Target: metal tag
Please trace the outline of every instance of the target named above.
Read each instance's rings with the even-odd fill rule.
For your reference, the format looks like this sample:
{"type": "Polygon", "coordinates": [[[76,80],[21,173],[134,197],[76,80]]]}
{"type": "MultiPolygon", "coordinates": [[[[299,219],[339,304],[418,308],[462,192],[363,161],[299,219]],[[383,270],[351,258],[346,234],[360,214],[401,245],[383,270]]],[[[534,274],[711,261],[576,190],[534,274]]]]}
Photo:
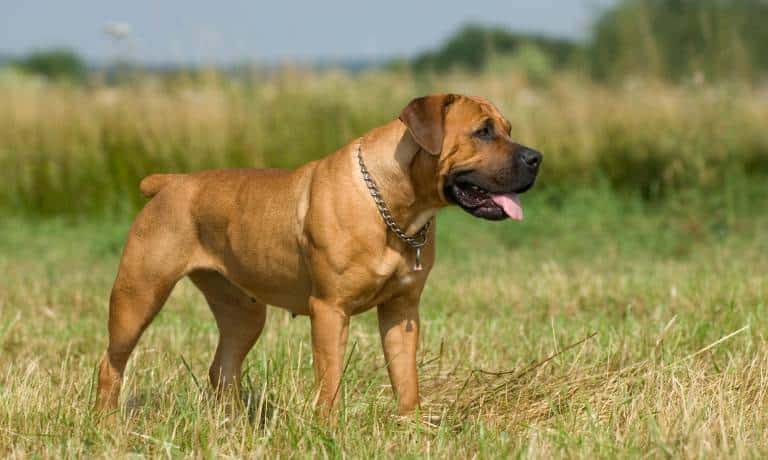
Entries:
{"type": "Polygon", "coordinates": [[[421,247],[419,247],[415,249],[416,253],[415,254],[415,263],[413,267],[414,272],[415,271],[420,271],[423,269],[421,261],[421,247]]]}

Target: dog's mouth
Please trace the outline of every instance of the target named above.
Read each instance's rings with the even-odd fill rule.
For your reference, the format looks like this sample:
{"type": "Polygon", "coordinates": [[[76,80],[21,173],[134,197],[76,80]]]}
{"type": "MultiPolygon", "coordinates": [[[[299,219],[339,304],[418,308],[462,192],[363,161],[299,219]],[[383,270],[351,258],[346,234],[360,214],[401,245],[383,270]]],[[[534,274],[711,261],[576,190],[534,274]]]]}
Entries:
{"type": "Polygon", "coordinates": [[[520,187],[514,187],[507,191],[492,191],[482,186],[479,181],[474,179],[472,173],[460,173],[452,177],[445,185],[444,192],[446,199],[459,205],[462,209],[476,217],[492,220],[501,220],[509,218],[519,221],[523,219],[523,210],[519,195],[529,190],[534,184],[534,180],[520,187]]]}

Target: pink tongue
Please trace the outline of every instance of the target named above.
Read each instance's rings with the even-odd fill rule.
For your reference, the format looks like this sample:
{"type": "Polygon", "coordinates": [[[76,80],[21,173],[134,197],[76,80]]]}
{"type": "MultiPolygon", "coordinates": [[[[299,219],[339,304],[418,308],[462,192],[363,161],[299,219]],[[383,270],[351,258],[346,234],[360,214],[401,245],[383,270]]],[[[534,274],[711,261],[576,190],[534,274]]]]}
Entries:
{"type": "Polygon", "coordinates": [[[504,212],[512,219],[517,220],[523,220],[523,212],[521,203],[518,195],[514,193],[508,194],[492,194],[491,197],[496,204],[503,208],[504,212]]]}

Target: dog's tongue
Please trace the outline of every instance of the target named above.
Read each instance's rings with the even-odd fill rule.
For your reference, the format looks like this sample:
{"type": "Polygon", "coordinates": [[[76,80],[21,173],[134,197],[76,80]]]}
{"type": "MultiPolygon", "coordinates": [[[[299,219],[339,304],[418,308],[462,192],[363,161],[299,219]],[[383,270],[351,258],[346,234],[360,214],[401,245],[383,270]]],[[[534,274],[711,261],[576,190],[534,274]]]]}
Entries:
{"type": "Polygon", "coordinates": [[[520,200],[517,194],[513,193],[507,194],[491,194],[492,201],[503,208],[504,212],[512,219],[517,220],[523,220],[523,212],[520,200]]]}

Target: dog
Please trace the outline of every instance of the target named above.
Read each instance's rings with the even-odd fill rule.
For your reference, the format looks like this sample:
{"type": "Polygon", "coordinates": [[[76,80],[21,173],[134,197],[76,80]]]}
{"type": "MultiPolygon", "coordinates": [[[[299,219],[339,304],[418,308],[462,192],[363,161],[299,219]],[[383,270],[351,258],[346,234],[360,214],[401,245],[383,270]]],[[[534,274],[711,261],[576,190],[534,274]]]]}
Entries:
{"type": "Polygon", "coordinates": [[[99,365],[96,410],[115,411],[126,364],[142,333],[162,307],[177,282],[186,275],[203,294],[214,315],[220,336],[208,377],[214,389],[240,388],[241,364],[263,330],[268,304],[310,317],[313,364],[318,385],[317,409],[327,416],[337,404],[350,317],[376,307],[383,350],[400,415],[409,415],[419,406],[416,352],[420,333],[418,304],[435,256],[435,212],[449,205],[457,205],[473,216],[489,220],[522,219],[522,207],[518,195],[533,187],[542,161],[541,153],[517,143],[510,136],[511,126],[494,105],[482,98],[442,93],[412,100],[393,121],[374,129],[330,155],[292,170],[260,169],[211,170],[190,174],[161,174],[145,177],[139,188],[149,199],[130,229],[109,301],[109,345],[99,365]]]}

